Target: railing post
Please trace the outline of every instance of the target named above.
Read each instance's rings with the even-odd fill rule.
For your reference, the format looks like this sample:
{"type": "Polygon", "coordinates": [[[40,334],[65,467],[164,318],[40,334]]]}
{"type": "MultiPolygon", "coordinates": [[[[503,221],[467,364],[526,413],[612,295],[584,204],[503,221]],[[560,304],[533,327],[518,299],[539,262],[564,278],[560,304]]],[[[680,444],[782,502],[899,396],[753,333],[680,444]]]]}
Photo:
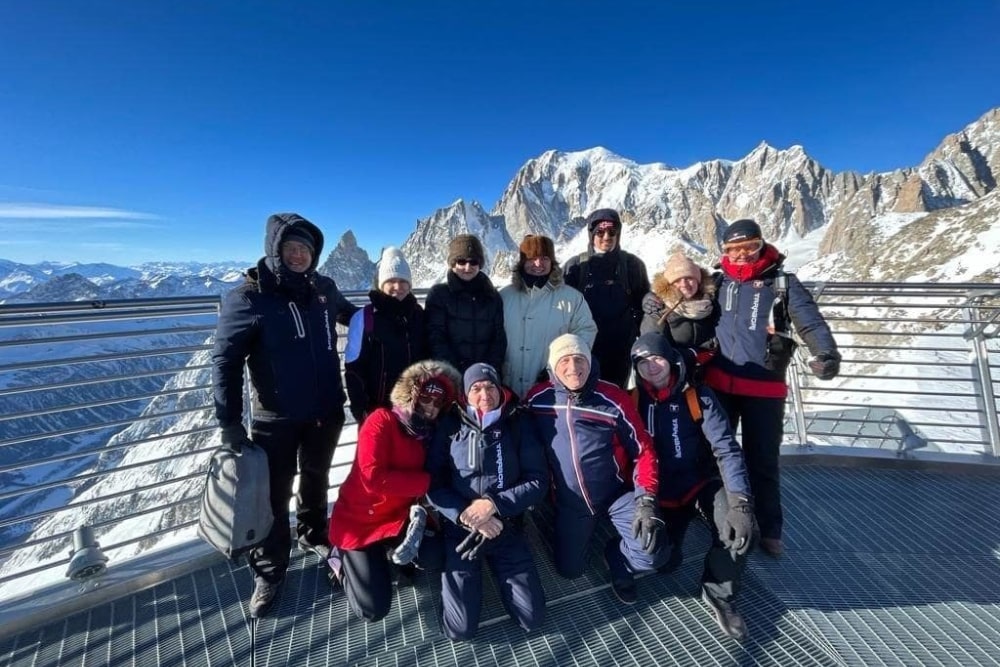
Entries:
{"type": "Polygon", "coordinates": [[[793,417],[796,431],[799,441],[798,447],[805,447],[809,445],[806,424],[801,387],[800,371],[798,358],[789,366],[788,381],[789,390],[792,401],[793,417]]]}
{"type": "Polygon", "coordinates": [[[969,327],[965,336],[971,345],[972,379],[977,389],[976,398],[982,422],[986,430],[993,457],[1000,458],[1000,424],[998,420],[995,395],[993,389],[989,358],[989,352],[986,342],[986,327],[977,327],[976,323],[980,321],[981,314],[978,305],[967,305],[963,310],[969,327]]]}

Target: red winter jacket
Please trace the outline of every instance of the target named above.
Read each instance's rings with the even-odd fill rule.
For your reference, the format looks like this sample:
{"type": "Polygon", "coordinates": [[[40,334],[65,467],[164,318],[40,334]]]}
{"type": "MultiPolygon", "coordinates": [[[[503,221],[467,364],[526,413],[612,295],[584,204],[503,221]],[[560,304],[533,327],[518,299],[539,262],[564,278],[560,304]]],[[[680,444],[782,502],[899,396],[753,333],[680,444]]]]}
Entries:
{"type": "Polygon", "coordinates": [[[381,540],[399,535],[408,517],[409,507],[429,490],[430,476],[424,469],[426,450],[422,442],[408,433],[395,415],[388,408],[378,408],[368,416],[359,431],[357,451],[351,470],[341,486],[331,514],[329,532],[330,545],[347,550],[357,550],[381,540]]]}

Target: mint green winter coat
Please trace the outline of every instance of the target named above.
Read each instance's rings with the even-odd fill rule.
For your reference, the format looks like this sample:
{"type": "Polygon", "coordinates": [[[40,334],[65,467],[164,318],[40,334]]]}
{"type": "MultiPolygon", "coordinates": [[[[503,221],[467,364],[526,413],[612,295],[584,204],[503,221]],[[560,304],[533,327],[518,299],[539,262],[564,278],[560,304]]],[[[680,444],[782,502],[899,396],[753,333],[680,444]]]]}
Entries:
{"type": "Polygon", "coordinates": [[[504,313],[504,326],[507,338],[507,349],[502,371],[502,382],[522,398],[535,383],[547,364],[548,347],[552,340],[564,333],[576,334],[592,345],[597,333],[597,328],[587,304],[581,292],[563,283],[563,270],[555,263],[547,281],[541,288],[527,288],[519,271],[515,271],[510,284],[500,290],[504,313]]]}

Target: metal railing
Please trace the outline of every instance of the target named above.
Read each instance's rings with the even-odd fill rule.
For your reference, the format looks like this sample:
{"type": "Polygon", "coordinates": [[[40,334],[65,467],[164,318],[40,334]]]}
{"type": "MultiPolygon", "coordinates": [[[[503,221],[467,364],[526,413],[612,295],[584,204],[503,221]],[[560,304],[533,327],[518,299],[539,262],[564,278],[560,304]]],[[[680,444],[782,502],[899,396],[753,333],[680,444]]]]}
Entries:
{"type": "MultiPolygon", "coordinates": [[[[81,525],[92,527],[111,564],[193,539],[207,459],[219,442],[212,414],[211,349],[220,301],[217,297],[0,306],[0,603],[63,579],[74,531],[81,525]]],[[[861,284],[809,284],[834,331],[844,358],[840,377],[823,383],[808,375],[802,354],[790,369],[786,444],[806,450],[833,445],[859,452],[894,449],[902,457],[920,457],[935,449],[974,461],[1000,456],[997,409],[1000,356],[1000,291],[991,285],[861,284]]],[[[350,467],[356,443],[356,428],[347,424],[331,470],[331,498],[350,467]]],[[[346,295],[359,304],[365,292],[346,295]]]]}

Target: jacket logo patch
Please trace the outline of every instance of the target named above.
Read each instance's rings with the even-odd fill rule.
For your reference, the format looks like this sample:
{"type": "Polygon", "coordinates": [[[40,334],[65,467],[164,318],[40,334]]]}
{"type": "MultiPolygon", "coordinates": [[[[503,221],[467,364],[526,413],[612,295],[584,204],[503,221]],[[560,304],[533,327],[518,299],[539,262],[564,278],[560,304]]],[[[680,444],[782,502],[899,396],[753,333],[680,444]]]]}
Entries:
{"type": "Polygon", "coordinates": [[[756,289],[760,289],[764,287],[765,283],[763,280],[754,280],[752,283],[752,287],[756,289]]]}
{"type": "Polygon", "coordinates": [[[679,412],[679,406],[675,404],[671,404],[669,405],[670,411],[671,413],[675,413],[679,412]]]}
{"type": "Polygon", "coordinates": [[[328,303],[327,302],[327,297],[324,295],[318,295],[318,299],[319,303],[324,304],[328,303]]]}

